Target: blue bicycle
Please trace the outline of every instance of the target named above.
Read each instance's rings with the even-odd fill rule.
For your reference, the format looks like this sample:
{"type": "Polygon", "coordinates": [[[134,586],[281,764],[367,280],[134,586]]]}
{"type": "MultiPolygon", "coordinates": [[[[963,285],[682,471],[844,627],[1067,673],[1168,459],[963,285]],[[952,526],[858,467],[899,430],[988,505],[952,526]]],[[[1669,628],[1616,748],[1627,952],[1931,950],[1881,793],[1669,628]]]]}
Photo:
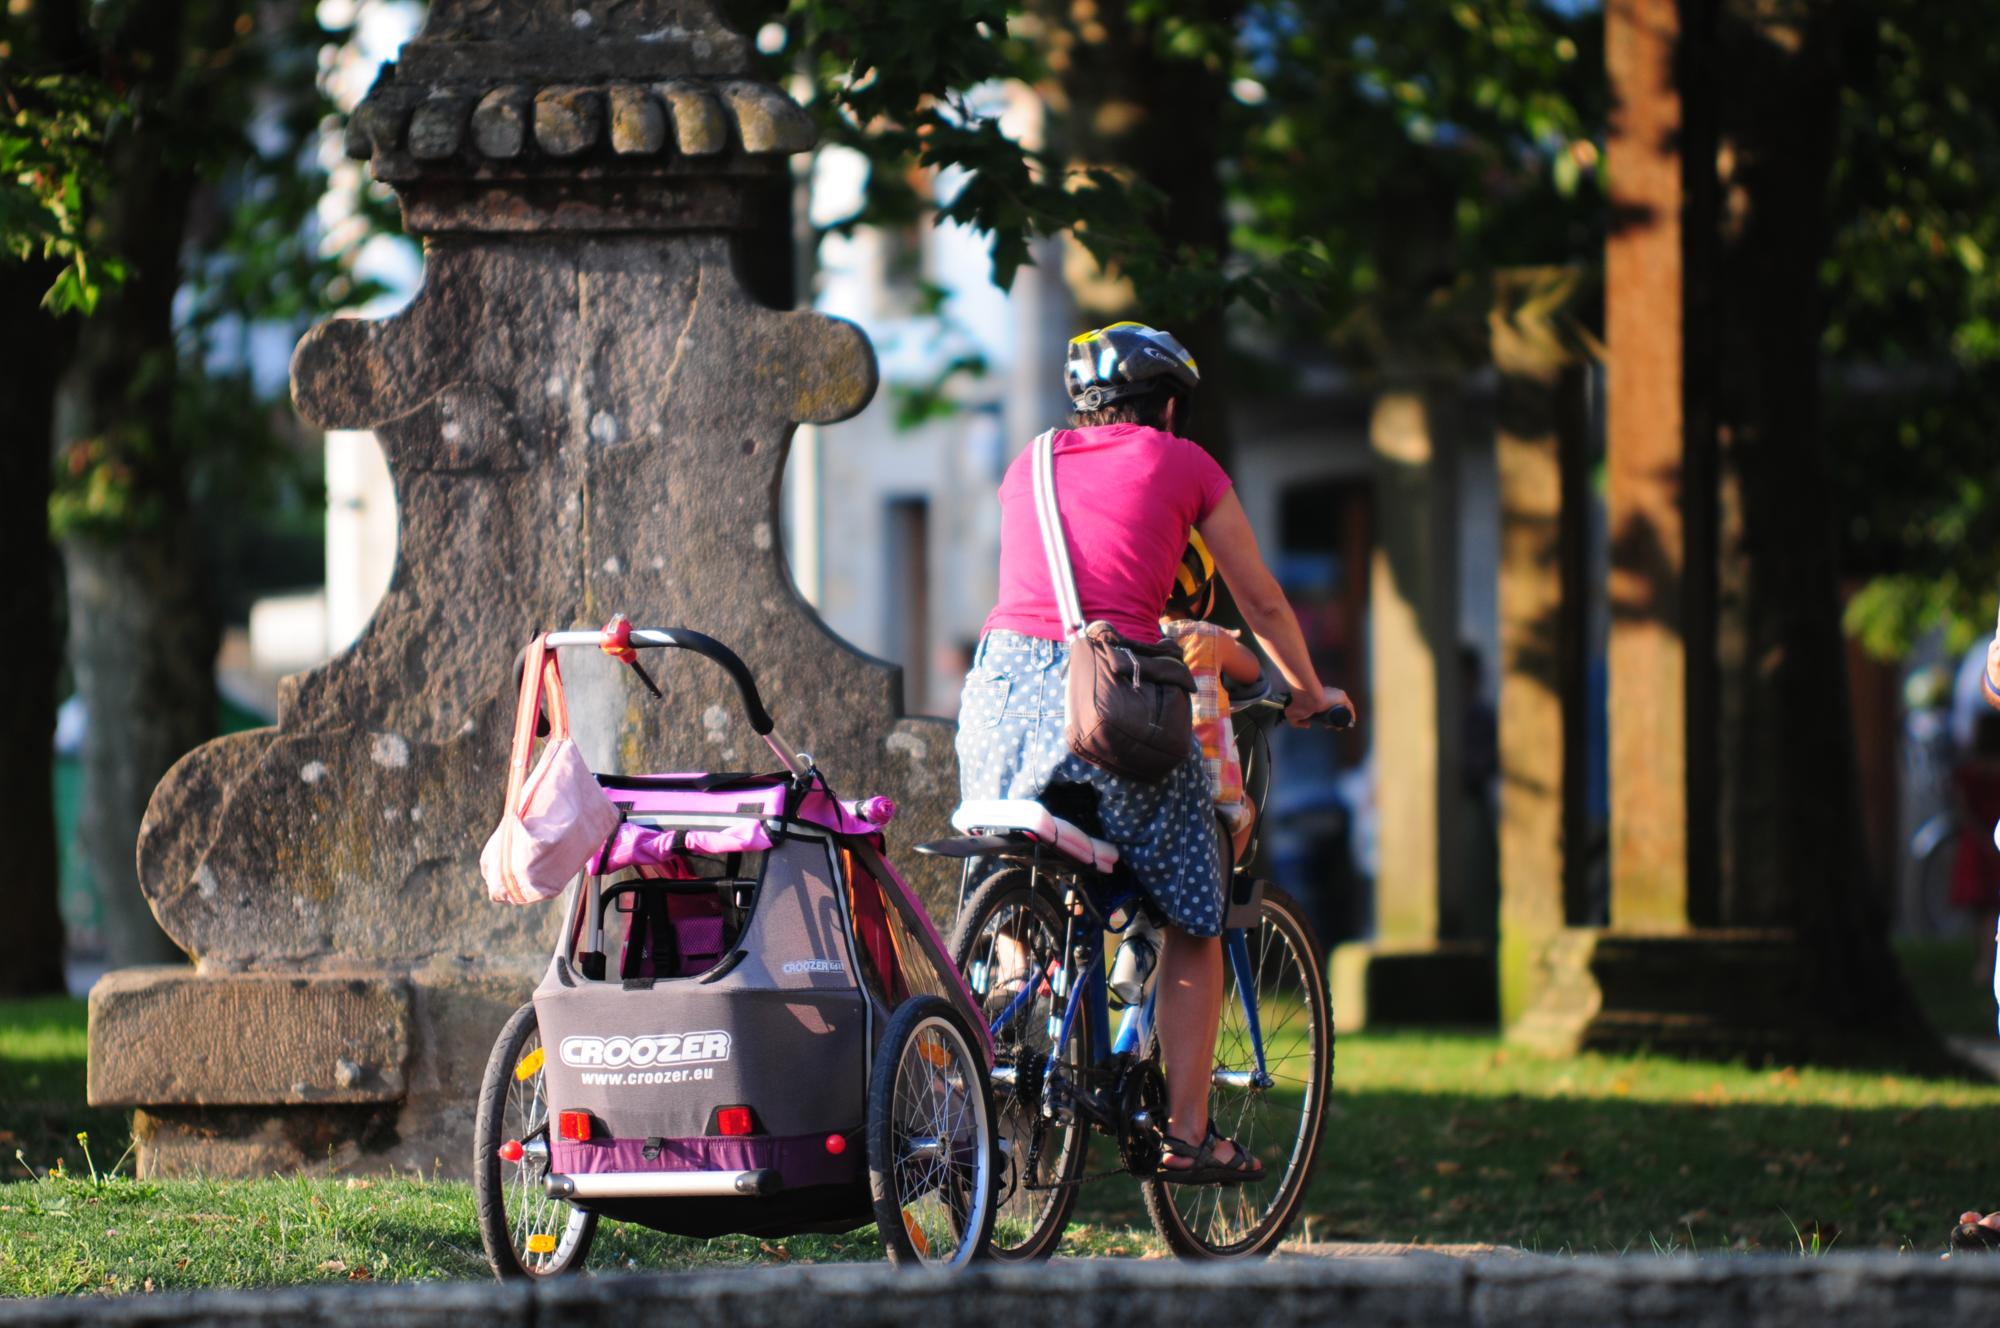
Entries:
{"type": "MultiPolygon", "coordinates": [[[[1234,1185],[1192,1185],[1160,1179],[1167,1097],[1153,1021],[1154,987],[1122,1010],[1114,1031],[1106,977],[1107,950],[1134,923],[1139,896],[1111,846],[1035,801],[965,803],[953,821],[968,837],[921,846],[919,851],[965,859],[951,953],[989,1020],[997,1057],[992,1077],[998,1121],[997,1216],[989,1256],[999,1260],[1046,1259],[1058,1246],[1084,1183],[1122,1174],[1139,1178],[1148,1215],[1168,1248],[1182,1258],[1236,1258],[1268,1254],[1284,1238],[1302,1206],[1317,1154],[1331,1077],[1333,1031],[1323,954],[1304,907],[1273,885],[1249,877],[1254,842],[1231,874],[1224,934],[1227,984],[1211,1082],[1210,1110],[1216,1129],[1252,1153],[1264,1166],[1263,1179],[1234,1185]],[[1087,1171],[1092,1133],[1115,1140],[1119,1165],[1094,1174],[1087,1171]]],[[[1261,815],[1270,784],[1268,733],[1290,698],[1262,687],[1232,700],[1246,793],[1261,815]]],[[[1345,727],[1353,717],[1343,710],[1321,718],[1327,727],[1345,727]]]]}

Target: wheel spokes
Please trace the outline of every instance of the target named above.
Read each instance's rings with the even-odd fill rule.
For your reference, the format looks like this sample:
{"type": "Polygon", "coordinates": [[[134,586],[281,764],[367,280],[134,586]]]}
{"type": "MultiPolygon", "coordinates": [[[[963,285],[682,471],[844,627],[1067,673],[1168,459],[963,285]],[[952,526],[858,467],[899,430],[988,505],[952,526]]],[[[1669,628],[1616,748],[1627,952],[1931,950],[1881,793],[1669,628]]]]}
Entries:
{"type": "MultiPolygon", "coordinates": [[[[1059,1192],[1046,1186],[1067,1173],[1072,1150],[1078,1146],[1076,1129],[1044,1120],[1036,1106],[1009,1090],[999,1108],[998,1129],[1011,1143],[999,1198],[999,1220],[994,1239],[1001,1248],[1017,1248],[1033,1239],[1046,1216],[1059,1203],[1059,1192]]],[[[997,1018],[1014,981],[1042,984],[1060,948],[1060,940],[1034,911],[1024,904],[1010,902],[996,909],[979,928],[968,969],[975,993],[986,1003],[990,1018],[997,1018]]],[[[1045,1064],[1054,1044],[1047,1027],[1055,1009],[1054,993],[1038,990],[995,1036],[1001,1060],[1017,1065],[1032,1060],[1045,1064]]]]}
{"type": "Polygon", "coordinates": [[[529,1035],[516,1059],[516,1072],[509,1077],[502,1119],[502,1137],[522,1142],[525,1150],[518,1161],[500,1163],[503,1206],[516,1256],[530,1273],[548,1272],[564,1264],[579,1237],[588,1215],[547,1194],[546,1181],[552,1162],[539,1033],[529,1035]]]}
{"type": "Polygon", "coordinates": [[[1232,1187],[1175,1187],[1173,1203],[1186,1228],[1206,1245],[1224,1249],[1253,1239],[1284,1197],[1305,1150],[1304,1132],[1314,1116],[1313,1094],[1323,1031],[1318,1026],[1307,967],[1312,962],[1285,932],[1266,918],[1254,934],[1247,974],[1259,1014],[1269,1085],[1260,1087],[1251,1080],[1257,1061],[1234,970],[1230,970],[1217,1046],[1216,1068],[1231,1073],[1234,1081],[1211,1086],[1210,1113],[1216,1129],[1266,1166],[1264,1181],[1232,1187]]]}
{"type": "Polygon", "coordinates": [[[891,1108],[893,1165],[897,1200],[911,1245],[922,1258],[954,1262],[969,1252],[968,1237],[983,1201],[985,1146],[964,1049],[935,1021],[918,1027],[903,1048],[897,1070],[891,1108]]]}

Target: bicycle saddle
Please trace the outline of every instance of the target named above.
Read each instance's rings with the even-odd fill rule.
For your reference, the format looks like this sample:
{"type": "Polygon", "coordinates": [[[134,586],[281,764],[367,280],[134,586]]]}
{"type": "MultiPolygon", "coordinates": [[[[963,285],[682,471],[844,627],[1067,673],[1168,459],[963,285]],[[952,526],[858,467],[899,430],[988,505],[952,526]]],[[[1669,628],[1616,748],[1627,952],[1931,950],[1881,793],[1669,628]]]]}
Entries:
{"type": "Polygon", "coordinates": [[[1054,815],[1041,802],[1017,798],[1013,800],[973,800],[961,804],[952,816],[953,827],[969,834],[999,831],[1024,833],[1101,873],[1108,873],[1119,863],[1119,849],[1110,842],[1091,836],[1072,823],[1054,815]]]}

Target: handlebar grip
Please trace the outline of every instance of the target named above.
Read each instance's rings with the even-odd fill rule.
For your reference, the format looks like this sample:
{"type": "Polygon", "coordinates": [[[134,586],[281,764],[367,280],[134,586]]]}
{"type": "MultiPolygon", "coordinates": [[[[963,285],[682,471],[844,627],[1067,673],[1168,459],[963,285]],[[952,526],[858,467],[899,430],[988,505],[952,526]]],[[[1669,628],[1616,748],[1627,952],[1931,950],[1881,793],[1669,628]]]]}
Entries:
{"type": "MultiPolygon", "coordinates": [[[[1356,722],[1356,713],[1351,705],[1335,707],[1312,717],[1310,723],[1315,726],[1341,731],[1353,728],[1356,722]]],[[[1270,705],[1282,709],[1289,706],[1293,695],[1285,689],[1272,689],[1265,699],[1270,705]]]]}
{"type": "Polygon", "coordinates": [[[730,675],[736,686],[753,731],[760,736],[769,735],[775,726],[760,698],[754,679],[746,665],[733,651],[712,637],[685,628],[672,628],[633,633],[637,637],[665,638],[657,643],[689,650],[705,657],[724,668],[730,675]]]}

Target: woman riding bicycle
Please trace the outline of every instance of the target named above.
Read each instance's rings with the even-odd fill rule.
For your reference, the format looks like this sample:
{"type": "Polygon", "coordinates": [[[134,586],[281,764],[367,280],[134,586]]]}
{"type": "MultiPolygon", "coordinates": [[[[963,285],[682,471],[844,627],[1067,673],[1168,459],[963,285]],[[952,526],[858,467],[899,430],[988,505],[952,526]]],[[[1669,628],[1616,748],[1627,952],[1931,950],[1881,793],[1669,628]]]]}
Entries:
{"type": "MultiPolygon", "coordinates": [[[[1042,543],[1032,488],[1030,452],[1022,452],[1003,478],[998,604],[988,617],[962,696],[957,747],[963,799],[1045,799],[1116,844],[1163,930],[1156,1015],[1168,1100],[1166,1178],[1198,1183],[1252,1181],[1263,1174],[1256,1160],[1212,1129],[1207,1100],[1223,992],[1222,926],[1224,870],[1209,783],[1199,746],[1159,785],[1130,781],[1072,755],[1065,741],[1065,693],[1069,649],[1042,543]]],[[[1067,347],[1066,382],[1074,410],[1069,427],[1052,435],[1056,494],[1083,617],[1107,622],[1132,641],[1159,641],[1161,617],[1192,530],[1198,531],[1246,623],[1292,690],[1286,718],[1295,725],[1350,703],[1344,692],[1320,684],[1290,605],[1265,563],[1230,478],[1200,446],[1174,433],[1199,378],[1194,361],[1173,335],[1123,321],[1076,337],[1067,347]]]]}

